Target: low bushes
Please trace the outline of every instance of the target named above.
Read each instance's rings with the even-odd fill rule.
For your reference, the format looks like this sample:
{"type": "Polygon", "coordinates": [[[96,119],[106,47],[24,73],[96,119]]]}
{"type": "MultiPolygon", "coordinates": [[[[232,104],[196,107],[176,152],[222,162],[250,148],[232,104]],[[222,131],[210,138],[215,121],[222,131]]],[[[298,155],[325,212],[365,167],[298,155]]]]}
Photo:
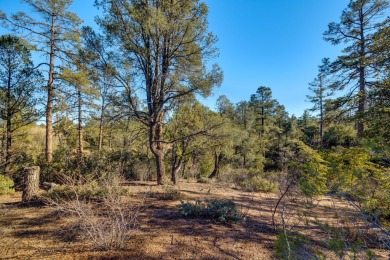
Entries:
{"type": "Polygon", "coordinates": [[[229,184],[230,186],[239,188],[249,192],[276,192],[278,188],[278,172],[273,171],[269,171],[265,172],[260,169],[252,168],[248,169],[244,168],[238,169],[234,169],[230,167],[225,167],[221,173],[217,178],[219,184],[220,183],[229,184]]]}
{"type": "Polygon", "coordinates": [[[276,191],[278,187],[278,184],[279,183],[270,181],[260,176],[255,176],[246,181],[241,182],[240,185],[242,187],[246,190],[248,191],[265,192],[274,192],[276,191]]]}
{"type": "Polygon", "coordinates": [[[151,197],[158,198],[156,199],[163,200],[167,200],[176,201],[182,199],[183,196],[181,192],[176,188],[168,185],[169,186],[165,186],[163,192],[159,192],[151,193],[151,197]]]}
{"type": "Polygon", "coordinates": [[[13,180],[6,176],[0,174],[0,195],[2,195],[9,194],[14,192],[14,184],[13,180]]]}
{"type": "Polygon", "coordinates": [[[194,204],[187,202],[182,202],[179,206],[179,213],[184,217],[202,218],[209,219],[222,223],[238,223],[244,221],[244,218],[234,202],[230,200],[207,200],[203,201],[197,200],[194,204]]]}
{"type": "Polygon", "coordinates": [[[77,199],[86,200],[104,200],[107,196],[115,194],[116,196],[125,195],[128,193],[128,190],[120,185],[121,179],[116,176],[104,176],[97,180],[86,181],[82,184],[78,184],[68,180],[67,184],[55,186],[47,193],[43,195],[54,202],[63,202],[77,199]],[[115,192],[112,191],[115,190],[115,192]]]}

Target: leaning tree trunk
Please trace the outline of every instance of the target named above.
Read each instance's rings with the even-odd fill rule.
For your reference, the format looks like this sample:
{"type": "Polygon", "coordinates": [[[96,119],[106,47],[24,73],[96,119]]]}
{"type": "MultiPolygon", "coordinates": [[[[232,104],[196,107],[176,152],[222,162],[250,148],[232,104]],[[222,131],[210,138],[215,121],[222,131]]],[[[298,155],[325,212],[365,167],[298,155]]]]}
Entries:
{"type": "Polygon", "coordinates": [[[173,183],[173,184],[177,184],[178,180],[179,171],[180,171],[183,165],[182,161],[181,159],[179,163],[178,161],[178,164],[172,166],[172,174],[171,179],[173,183]]]}
{"type": "Polygon", "coordinates": [[[27,202],[31,201],[34,196],[38,193],[39,189],[39,181],[40,167],[38,166],[32,166],[34,167],[25,168],[24,183],[24,187],[22,196],[22,200],[23,202],[27,202]]]}
{"type": "Polygon", "coordinates": [[[172,180],[173,184],[177,184],[178,179],[177,181],[178,174],[182,166],[183,162],[183,157],[181,156],[179,157],[176,153],[175,144],[172,148],[172,160],[171,177],[171,182],[172,180]]]}

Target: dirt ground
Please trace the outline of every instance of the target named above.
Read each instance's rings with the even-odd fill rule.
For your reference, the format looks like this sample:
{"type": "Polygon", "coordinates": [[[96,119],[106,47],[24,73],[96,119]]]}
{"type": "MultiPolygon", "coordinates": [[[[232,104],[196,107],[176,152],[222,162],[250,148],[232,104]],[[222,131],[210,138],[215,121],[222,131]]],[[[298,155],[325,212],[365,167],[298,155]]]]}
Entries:
{"type": "MultiPolygon", "coordinates": [[[[0,196],[0,259],[277,259],[275,252],[275,242],[277,238],[277,233],[273,227],[271,219],[273,208],[277,201],[277,194],[251,193],[213,184],[180,182],[178,188],[181,192],[181,199],[185,201],[193,201],[197,199],[231,199],[237,203],[246,218],[244,223],[228,225],[219,224],[209,220],[195,219],[184,219],[178,213],[178,206],[181,200],[173,201],[162,200],[152,196],[147,196],[143,203],[138,220],[138,224],[125,250],[115,251],[103,251],[95,250],[91,242],[82,238],[74,229],[76,218],[62,216],[53,208],[45,206],[23,206],[20,202],[22,193],[0,196]]],[[[306,235],[311,245],[321,250],[321,246],[329,235],[319,227],[309,223],[319,222],[337,226],[351,221],[351,216],[355,217],[353,225],[365,225],[356,219],[356,212],[344,202],[336,198],[325,197],[316,200],[316,207],[310,210],[310,216],[302,217],[302,213],[296,210],[302,202],[291,200],[289,206],[285,211],[287,226],[299,230],[306,235]]],[[[133,182],[125,184],[131,194],[128,201],[135,201],[143,194],[155,194],[163,191],[163,187],[156,186],[154,182],[133,182]]],[[[373,252],[377,255],[377,259],[389,259],[390,253],[374,246],[373,252]]],[[[334,254],[324,252],[326,259],[337,259],[334,254]]],[[[281,210],[276,215],[280,216],[281,210]]],[[[365,258],[361,254],[359,258],[365,258]]]]}

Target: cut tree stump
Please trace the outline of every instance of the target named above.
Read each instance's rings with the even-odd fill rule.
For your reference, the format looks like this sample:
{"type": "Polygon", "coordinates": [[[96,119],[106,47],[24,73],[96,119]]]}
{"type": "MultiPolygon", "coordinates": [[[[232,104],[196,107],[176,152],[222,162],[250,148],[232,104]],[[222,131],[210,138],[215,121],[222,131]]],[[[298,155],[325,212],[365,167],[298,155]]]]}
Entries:
{"type": "Polygon", "coordinates": [[[39,189],[39,181],[40,167],[38,166],[33,166],[24,169],[24,187],[22,197],[22,201],[25,202],[30,202],[34,196],[38,193],[39,189]]]}

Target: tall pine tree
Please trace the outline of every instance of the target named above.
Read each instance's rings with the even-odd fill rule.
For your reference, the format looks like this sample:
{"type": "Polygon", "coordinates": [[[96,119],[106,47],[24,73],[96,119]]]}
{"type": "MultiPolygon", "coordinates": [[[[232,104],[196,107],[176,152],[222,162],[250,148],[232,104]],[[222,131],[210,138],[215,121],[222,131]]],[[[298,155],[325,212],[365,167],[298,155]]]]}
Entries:
{"type": "Polygon", "coordinates": [[[205,3],[195,0],[170,1],[156,0],[151,1],[145,0],[98,0],[98,6],[103,6],[104,16],[98,19],[98,22],[114,44],[127,64],[133,63],[129,69],[135,71],[134,85],[127,86],[128,92],[127,99],[135,117],[148,127],[149,145],[151,151],[155,157],[157,172],[157,184],[163,184],[165,177],[165,168],[164,159],[167,149],[164,139],[164,121],[168,113],[182,97],[195,92],[206,96],[211,93],[211,88],[221,82],[222,74],[218,66],[214,65],[212,70],[206,70],[205,60],[211,58],[216,54],[214,45],[216,41],[215,36],[207,31],[207,19],[208,9],[205,3]]]}
{"type": "Polygon", "coordinates": [[[365,115],[367,108],[367,93],[372,85],[376,75],[376,71],[373,66],[374,58],[370,49],[373,43],[373,36],[376,31],[384,27],[386,20],[383,18],[384,12],[389,5],[387,0],[351,0],[347,8],[342,12],[341,19],[339,23],[330,22],[328,30],[324,33],[324,39],[335,45],[342,44],[348,45],[343,50],[343,52],[333,64],[333,72],[338,73],[339,78],[333,85],[335,89],[340,90],[348,89],[346,96],[350,101],[353,100],[357,107],[357,113],[356,113],[358,133],[361,137],[365,129],[365,115]]]}
{"type": "Polygon", "coordinates": [[[22,0],[38,15],[33,17],[28,14],[23,12],[19,12],[9,17],[0,12],[0,18],[5,25],[18,32],[24,33],[23,37],[26,41],[36,45],[35,49],[46,56],[48,60],[40,64],[48,67],[48,73],[46,89],[47,94],[46,111],[46,159],[49,164],[53,161],[53,117],[54,103],[56,96],[56,82],[58,78],[58,67],[65,63],[70,62],[68,58],[72,51],[76,49],[75,46],[79,41],[79,34],[78,27],[82,23],[75,13],[70,12],[69,8],[74,0],[22,0]]]}

